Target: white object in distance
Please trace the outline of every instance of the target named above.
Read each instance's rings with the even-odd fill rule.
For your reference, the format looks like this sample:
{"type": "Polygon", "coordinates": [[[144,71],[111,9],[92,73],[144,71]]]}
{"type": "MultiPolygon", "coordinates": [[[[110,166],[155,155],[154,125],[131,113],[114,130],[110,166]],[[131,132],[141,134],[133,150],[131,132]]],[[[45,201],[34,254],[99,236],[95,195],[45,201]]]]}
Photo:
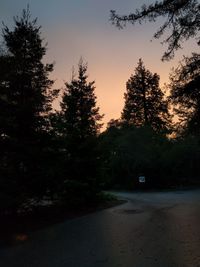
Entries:
{"type": "Polygon", "coordinates": [[[145,176],[139,176],[139,183],[145,183],[145,176]]]}

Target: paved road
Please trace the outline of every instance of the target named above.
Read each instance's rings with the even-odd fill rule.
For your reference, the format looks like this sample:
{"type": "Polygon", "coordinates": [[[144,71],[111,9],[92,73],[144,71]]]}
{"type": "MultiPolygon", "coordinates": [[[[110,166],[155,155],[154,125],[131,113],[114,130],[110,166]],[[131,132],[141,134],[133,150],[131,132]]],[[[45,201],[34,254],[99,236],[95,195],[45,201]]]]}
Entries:
{"type": "Polygon", "coordinates": [[[31,234],[26,241],[14,247],[0,249],[0,266],[3,267],[67,267],[153,267],[200,267],[200,190],[192,191],[162,192],[138,193],[116,193],[120,196],[129,200],[126,204],[65,222],[31,234]]]}

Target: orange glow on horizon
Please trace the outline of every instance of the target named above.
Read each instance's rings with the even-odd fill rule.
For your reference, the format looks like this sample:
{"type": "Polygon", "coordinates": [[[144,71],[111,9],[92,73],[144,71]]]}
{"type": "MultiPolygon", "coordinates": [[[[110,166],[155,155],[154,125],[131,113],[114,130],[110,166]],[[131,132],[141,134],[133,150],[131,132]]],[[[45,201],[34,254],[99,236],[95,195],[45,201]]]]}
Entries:
{"type": "MultiPolygon", "coordinates": [[[[105,115],[103,121],[105,123],[104,128],[109,120],[119,118],[124,104],[124,93],[126,89],[126,82],[133,73],[140,57],[143,60],[145,67],[154,73],[158,73],[161,76],[160,85],[168,82],[168,76],[172,67],[176,67],[183,55],[188,56],[193,51],[200,50],[195,41],[189,40],[183,44],[183,50],[179,49],[175,54],[175,58],[168,62],[162,62],[161,58],[167,47],[160,44],[161,40],[151,39],[154,34],[164,21],[162,18],[155,23],[148,23],[140,25],[129,25],[124,29],[120,31],[109,22],[109,11],[114,8],[120,13],[126,13],[140,7],[144,1],[134,0],[130,0],[118,1],[114,0],[106,1],[93,1],[89,0],[81,1],[31,1],[30,8],[33,18],[38,17],[38,25],[42,25],[41,32],[41,37],[44,38],[44,44],[48,41],[48,49],[44,61],[50,63],[55,61],[55,69],[51,76],[55,81],[54,88],[63,88],[66,81],[70,81],[72,66],[76,68],[80,58],[82,55],[85,62],[88,62],[88,81],[95,80],[96,88],[97,104],[100,108],[100,113],[105,115]]],[[[13,16],[20,15],[22,10],[27,6],[27,1],[23,0],[20,1],[2,0],[0,12],[1,19],[11,30],[13,26],[13,16]]],[[[54,103],[54,108],[59,109],[59,99],[54,103]]]]}
{"type": "MultiPolygon", "coordinates": [[[[107,122],[112,119],[116,119],[120,118],[121,114],[124,104],[124,94],[126,90],[126,81],[130,78],[131,74],[134,74],[135,67],[137,66],[137,62],[134,63],[131,69],[130,67],[126,69],[122,70],[120,67],[118,71],[112,68],[107,68],[110,70],[108,71],[101,67],[103,66],[95,66],[93,70],[91,64],[88,63],[88,81],[92,81],[95,80],[95,93],[97,97],[97,104],[100,108],[100,113],[104,115],[103,121],[104,125],[102,130],[106,129],[107,122]]],[[[52,76],[55,81],[54,88],[65,88],[65,82],[70,81],[71,75],[71,68],[62,80],[55,78],[65,74],[64,73],[63,70],[56,70],[52,76]]],[[[168,82],[168,73],[166,69],[165,63],[160,62],[160,72],[146,65],[145,65],[152,73],[157,72],[160,76],[160,83],[161,89],[164,84],[168,82]]],[[[61,99],[60,96],[55,103],[53,107],[58,110],[60,109],[59,104],[61,99]]]]}

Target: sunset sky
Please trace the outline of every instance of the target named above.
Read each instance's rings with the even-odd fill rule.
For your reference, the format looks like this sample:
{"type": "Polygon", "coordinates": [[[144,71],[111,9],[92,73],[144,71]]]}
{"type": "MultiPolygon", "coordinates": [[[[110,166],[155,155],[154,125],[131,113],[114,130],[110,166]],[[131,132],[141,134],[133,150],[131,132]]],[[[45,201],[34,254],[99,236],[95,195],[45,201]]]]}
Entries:
{"type": "MultiPolygon", "coordinates": [[[[161,45],[159,40],[152,40],[152,36],[162,21],[155,23],[134,26],[129,26],[123,30],[119,30],[110,23],[109,16],[110,9],[114,9],[121,14],[127,14],[144,3],[150,3],[155,1],[139,0],[44,0],[0,0],[0,19],[11,29],[13,25],[13,16],[20,15],[22,10],[29,4],[33,19],[38,16],[38,24],[42,26],[42,36],[48,44],[48,49],[45,61],[50,63],[55,61],[55,69],[51,77],[56,80],[55,87],[59,88],[64,87],[64,82],[69,81],[71,77],[72,67],[76,68],[81,55],[88,64],[89,81],[95,80],[97,100],[97,103],[100,108],[100,112],[105,114],[104,121],[105,123],[114,118],[119,118],[124,102],[123,98],[126,82],[134,71],[140,57],[142,58],[146,67],[153,72],[157,72],[161,77],[161,85],[168,81],[168,75],[172,66],[176,66],[183,54],[190,55],[191,51],[197,51],[196,45],[191,41],[184,44],[184,48],[176,53],[175,59],[168,62],[162,62],[161,57],[166,47],[161,45]]],[[[57,102],[56,107],[59,107],[57,102]]]]}

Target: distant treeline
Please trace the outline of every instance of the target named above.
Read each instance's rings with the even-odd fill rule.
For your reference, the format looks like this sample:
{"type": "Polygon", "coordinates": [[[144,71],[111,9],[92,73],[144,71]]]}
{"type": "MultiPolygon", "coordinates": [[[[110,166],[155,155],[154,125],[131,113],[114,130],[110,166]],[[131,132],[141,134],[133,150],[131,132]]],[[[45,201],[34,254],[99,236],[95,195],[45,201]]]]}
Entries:
{"type": "Polygon", "coordinates": [[[48,76],[53,70],[53,64],[44,64],[42,60],[46,53],[46,47],[43,42],[37,20],[32,20],[28,9],[23,11],[22,16],[14,18],[14,28],[11,30],[3,25],[2,34],[4,40],[0,50],[0,182],[0,211],[10,213],[29,208],[32,203],[48,197],[60,203],[64,203],[70,207],[85,205],[89,202],[99,202],[101,189],[120,188],[135,189],[140,187],[137,176],[144,175],[146,179],[146,188],[164,188],[174,186],[199,184],[200,163],[200,146],[199,142],[200,118],[200,54],[194,54],[189,58],[185,58],[170,76],[170,83],[168,87],[170,94],[167,98],[159,86],[159,75],[146,69],[141,58],[134,72],[126,83],[125,103],[120,118],[109,122],[105,131],[100,133],[102,116],[96,103],[95,82],[89,82],[87,74],[87,64],[81,59],[78,65],[78,75],[72,75],[72,80],[66,83],[60,104],[61,110],[56,112],[52,111],[52,104],[59,94],[59,90],[53,89],[53,82],[48,76]],[[174,124],[173,120],[174,114],[178,118],[174,124]]]}

